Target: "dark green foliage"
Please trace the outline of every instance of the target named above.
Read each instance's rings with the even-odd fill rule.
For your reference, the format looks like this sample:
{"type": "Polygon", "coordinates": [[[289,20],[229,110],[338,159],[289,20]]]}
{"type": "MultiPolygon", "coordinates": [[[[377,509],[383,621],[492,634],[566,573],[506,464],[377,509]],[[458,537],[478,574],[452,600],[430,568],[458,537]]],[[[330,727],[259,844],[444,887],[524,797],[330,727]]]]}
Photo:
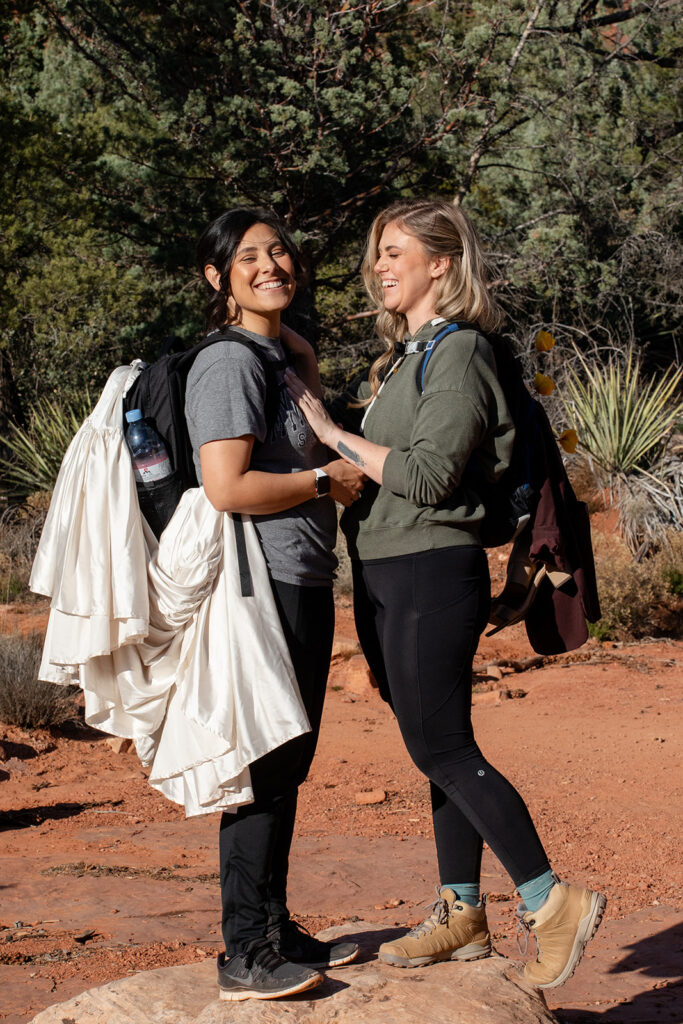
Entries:
{"type": "Polygon", "coordinates": [[[679,162],[680,98],[675,6],[662,0],[633,5],[575,0],[476,0],[419,4],[401,0],[362,0],[354,5],[326,0],[264,0],[115,3],[102,0],[25,0],[3,14],[5,43],[0,128],[7,139],[1,210],[0,346],[6,349],[24,405],[55,390],[64,398],[100,384],[110,367],[138,355],[153,355],[169,331],[191,343],[201,330],[202,288],[193,266],[195,238],[208,219],[234,203],[271,203],[293,226],[311,265],[311,291],[298,302],[295,322],[320,342],[326,381],[337,385],[366,359],[372,343],[372,319],[347,319],[368,309],[357,275],[364,235],[375,211],[399,195],[437,193],[459,198],[471,212],[494,255],[514,328],[521,338],[547,325],[558,338],[647,345],[654,358],[669,362],[681,330],[681,278],[679,162]]]}
{"type": "Polygon", "coordinates": [[[665,578],[671,593],[676,596],[683,597],[683,571],[675,569],[669,569],[665,574],[665,578]]]}

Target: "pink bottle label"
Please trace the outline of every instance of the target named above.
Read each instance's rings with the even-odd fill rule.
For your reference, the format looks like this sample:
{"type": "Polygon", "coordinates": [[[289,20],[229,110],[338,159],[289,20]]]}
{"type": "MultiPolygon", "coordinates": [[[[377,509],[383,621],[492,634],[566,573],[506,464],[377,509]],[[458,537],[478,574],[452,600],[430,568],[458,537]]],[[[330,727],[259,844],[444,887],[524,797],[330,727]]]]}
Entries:
{"type": "Polygon", "coordinates": [[[150,484],[158,482],[171,474],[172,468],[168,456],[165,454],[152,457],[134,466],[134,476],[136,481],[145,484],[150,484]]]}

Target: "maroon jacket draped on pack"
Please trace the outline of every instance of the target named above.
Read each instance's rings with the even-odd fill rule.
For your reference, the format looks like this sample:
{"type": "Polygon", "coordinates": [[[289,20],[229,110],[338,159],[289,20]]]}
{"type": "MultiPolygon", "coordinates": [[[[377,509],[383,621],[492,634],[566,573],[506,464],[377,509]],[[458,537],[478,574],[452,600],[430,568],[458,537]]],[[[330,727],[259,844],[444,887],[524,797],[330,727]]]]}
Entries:
{"type": "Polygon", "coordinates": [[[547,578],[543,580],[538,594],[527,614],[525,624],[531,646],[539,654],[556,654],[579,648],[589,636],[586,621],[596,622],[601,616],[598,596],[587,506],[577,499],[569,480],[549,423],[536,457],[543,459],[543,465],[536,467],[542,480],[539,502],[531,528],[530,556],[532,560],[545,563],[548,568],[570,573],[572,578],[556,590],[547,578]]]}

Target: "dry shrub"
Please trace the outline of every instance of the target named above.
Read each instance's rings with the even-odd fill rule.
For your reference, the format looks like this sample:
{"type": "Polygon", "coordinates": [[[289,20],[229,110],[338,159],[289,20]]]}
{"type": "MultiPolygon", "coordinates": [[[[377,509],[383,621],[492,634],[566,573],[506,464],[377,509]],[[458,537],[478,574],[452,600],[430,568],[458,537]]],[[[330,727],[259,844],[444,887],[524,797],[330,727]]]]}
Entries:
{"type": "Polygon", "coordinates": [[[351,561],[348,554],[346,540],[340,528],[337,535],[337,542],[335,551],[339,564],[336,571],[335,590],[335,594],[347,596],[351,595],[353,590],[352,570],[351,561]]]}
{"type": "Polygon", "coordinates": [[[586,503],[589,513],[603,511],[605,507],[605,494],[597,479],[594,467],[589,458],[579,452],[572,455],[564,456],[565,467],[573,489],[578,499],[586,503]]]}
{"type": "Polygon", "coordinates": [[[19,506],[10,506],[0,514],[0,602],[8,603],[29,598],[28,583],[33,562],[49,505],[50,493],[39,492],[27,499],[25,503],[19,506]]]}
{"type": "Polygon", "coordinates": [[[601,639],[627,640],[655,636],[683,637],[683,535],[670,530],[665,542],[656,553],[641,561],[635,561],[625,542],[616,536],[594,535],[595,560],[602,617],[590,630],[601,639]]]}
{"type": "Polygon", "coordinates": [[[36,728],[58,726],[78,718],[78,707],[73,697],[79,692],[79,687],[64,687],[37,680],[44,639],[38,634],[21,635],[17,634],[0,635],[0,721],[23,728],[36,728]]]}

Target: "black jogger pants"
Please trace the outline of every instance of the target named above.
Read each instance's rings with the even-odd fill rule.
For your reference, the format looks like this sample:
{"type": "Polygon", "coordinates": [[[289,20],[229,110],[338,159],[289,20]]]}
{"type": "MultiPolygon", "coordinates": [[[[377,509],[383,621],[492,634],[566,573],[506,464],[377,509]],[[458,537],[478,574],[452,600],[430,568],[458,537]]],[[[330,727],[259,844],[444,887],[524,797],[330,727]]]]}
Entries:
{"type": "Polygon", "coordinates": [[[271,579],[276,605],[293,664],[302,699],[311,725],[311,731],[287,742],[250,765],[254,802],[233,813],[225,812],[221,819],[219,844],[223,934],[227,956],[241,952],[250,941],[265,935],[268,925],[288,918],[286,895],[289,856],[296,814],[298,787],[306,777],[315,752],[321,720],[334,631],[334,608],[332,587],[302,587],[271,579]]]}

